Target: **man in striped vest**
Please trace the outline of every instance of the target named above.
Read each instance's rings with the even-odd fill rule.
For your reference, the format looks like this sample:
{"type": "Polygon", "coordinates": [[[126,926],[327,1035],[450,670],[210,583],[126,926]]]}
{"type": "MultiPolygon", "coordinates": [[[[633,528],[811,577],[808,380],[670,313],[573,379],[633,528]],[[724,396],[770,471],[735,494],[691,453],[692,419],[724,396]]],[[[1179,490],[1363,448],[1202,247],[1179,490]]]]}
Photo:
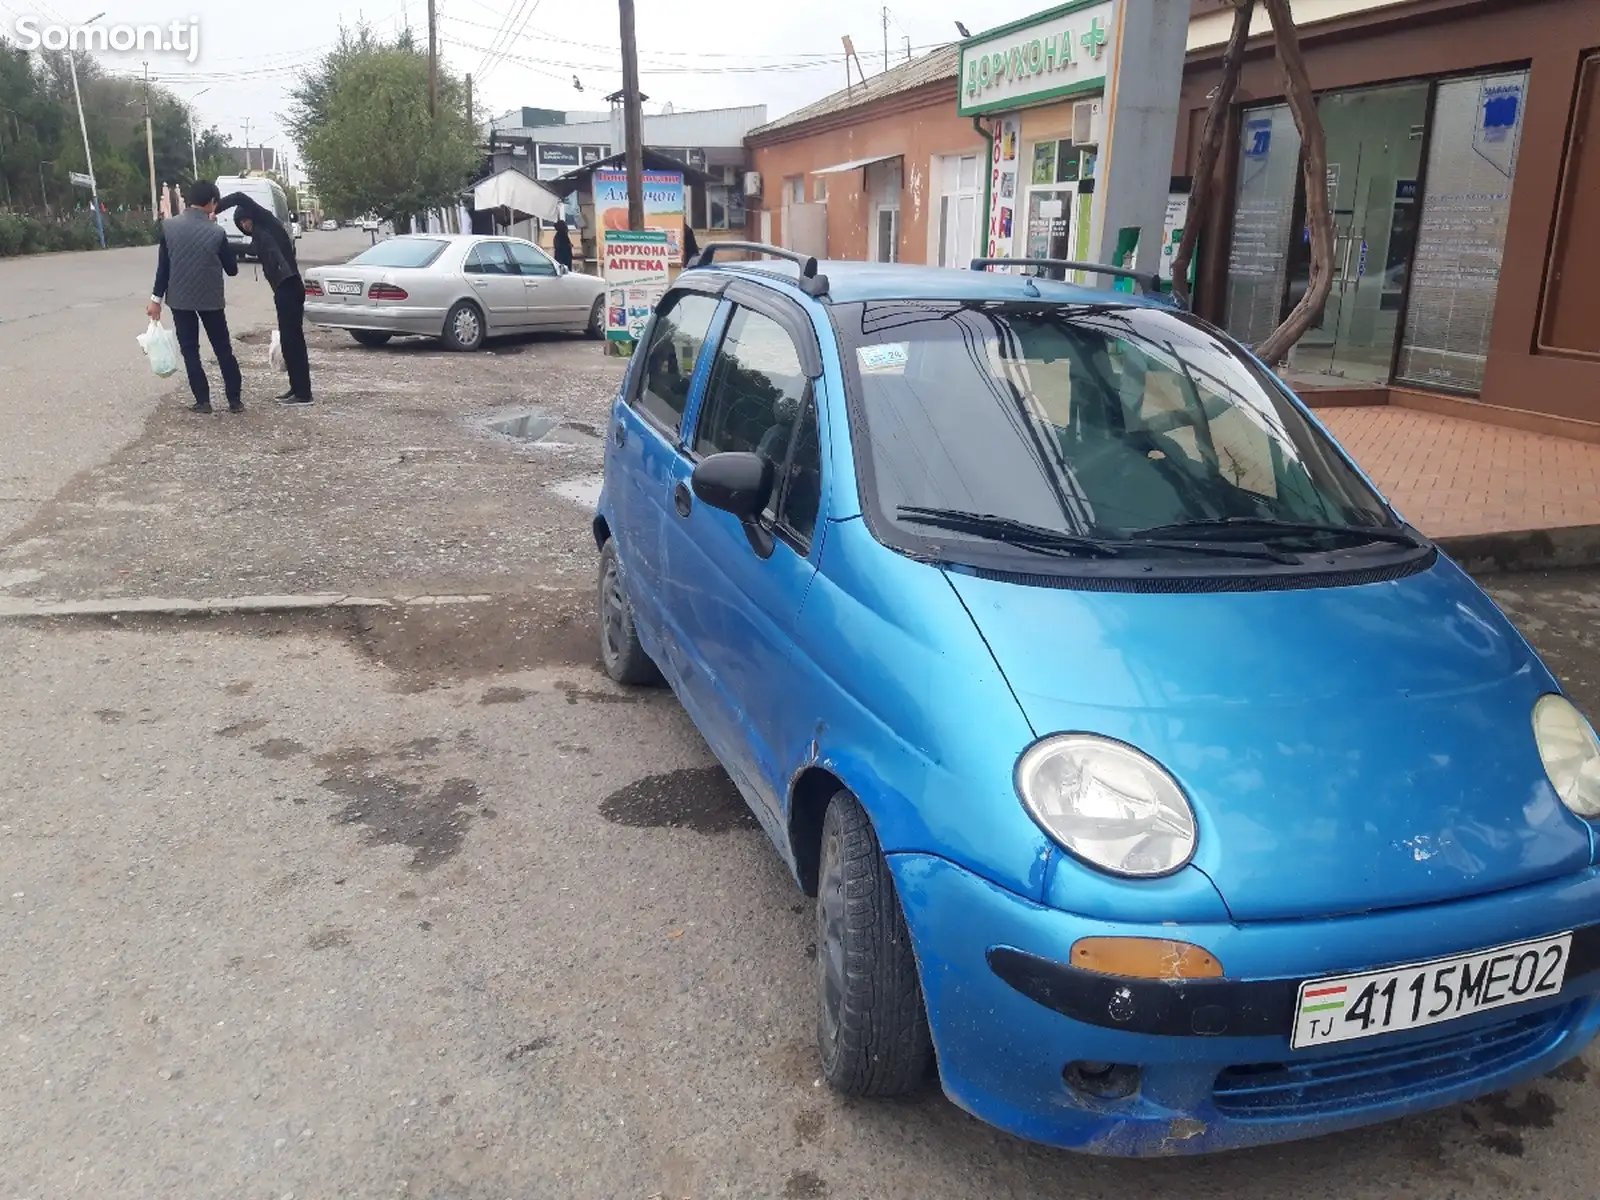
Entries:
{"type": "Polygon", "coordinates": [[[224,231],[213,219],[220,193],[214,183],[204,180],[192,182],[186,193],[187,210],[162,221],[157,272],[147,312],[152,320],[160,320],[163,299],[172,310],[174,327],[195,399],[192,412],[212,413],[210,383],[199,354],[199,329],[203,324],[221,370],[230,412],[243,412],[241,372],[232,347],[225,312],[225,276],[237,275],[237,261],[224,231]]]}

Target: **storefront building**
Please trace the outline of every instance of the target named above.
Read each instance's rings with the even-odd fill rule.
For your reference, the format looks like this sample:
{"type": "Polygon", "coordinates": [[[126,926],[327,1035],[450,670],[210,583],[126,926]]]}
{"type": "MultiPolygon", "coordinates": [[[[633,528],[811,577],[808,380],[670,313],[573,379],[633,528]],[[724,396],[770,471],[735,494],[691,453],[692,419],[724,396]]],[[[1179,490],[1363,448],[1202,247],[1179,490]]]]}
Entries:
{"type": "MultiPolygon", "coordinates": [[[[1302,43],[1328,145],[1327,187],[1335,225],[1334,284],[1321,321],[1291,352],[1289,369],[1301,390],[1331,389],[1350,403],[1396,403],[1600,441],[1600,299],[1581,282],[1600,262],[1600,240],[1585,230],[1584,214],[1600,213],[1600,9],[1595,0],[1413,0],[1407,3],[1343,3],[1344,15],[1303,28],[1302,43]]],[[[1218,181],[1224,201],[1203,235],[1197,309],[1248,342],[1265,337],[1305,290],[1309,268],[1300,140],[1282,93],[1281,77],[1264,24],[1246,60],[1218,181]]],[[[1190,163],[1210,91],[1220,79],[1220,49],[1191,54],[1184,84],[1176,161],[1190,163]]],[[[1232,14],[1221,12],[1209,20],[1220,43],[1232,14]]]]}

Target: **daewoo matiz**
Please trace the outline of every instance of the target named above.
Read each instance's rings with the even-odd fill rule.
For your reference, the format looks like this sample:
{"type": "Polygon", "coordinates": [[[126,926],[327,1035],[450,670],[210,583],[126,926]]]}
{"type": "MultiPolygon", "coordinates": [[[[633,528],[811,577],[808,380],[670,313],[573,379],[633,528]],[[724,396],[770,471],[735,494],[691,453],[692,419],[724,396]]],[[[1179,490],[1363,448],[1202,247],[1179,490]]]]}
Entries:
{"type": "Polygon", "coordinates": [[[886,1095],[914,1088],[933,1068],[952,1101],[1014,1134],[1077,1150],[1126,1155],[1206,1152],[1315,1134],[1461,1101],[1547,1072],[1585,1047],[1600,1021],[1600,877],[1592,822],[1600,813],[1600,743],[1543,664],[1474,582],[1394,511],[1284,384],[1232,339],[1155,295],[1078,287],[1044,277],[1062,264],[961,272],[807,260],[765,247],[765,259],[687,269],[661,302],[613,407],[596,526],[602,659],[619,682],[667,680],[816,906],[818,1037],[824,1078],[845,1094],[886,1095]]]}

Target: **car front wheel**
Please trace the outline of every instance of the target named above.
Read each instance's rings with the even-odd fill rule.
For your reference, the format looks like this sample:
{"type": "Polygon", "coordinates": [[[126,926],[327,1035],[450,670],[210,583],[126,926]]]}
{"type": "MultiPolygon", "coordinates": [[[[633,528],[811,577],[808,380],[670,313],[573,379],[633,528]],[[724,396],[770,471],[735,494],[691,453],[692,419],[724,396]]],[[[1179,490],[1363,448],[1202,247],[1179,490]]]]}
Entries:
{"type": "Polygon", "coordinates": [[[851,792],[841,790],[831,800],[823,824],[818,886],[816,956],[819,999],[818,1037],[824,1077],[831,1087],[848,1096],[883,1097],[913,1092],[924,1080],[934,1057],[915,957],[893,878],[867,815],[851,792]]]}
{"type": "Polygon", "coordinates": [[[646,653],[638,638],[623,580],[622,570],[614,539],[608,539],[601,551],[598,585],[598,614],[602,663],[609,677],[619,683],[633,685],[655,684],[661,681],[659,670],[646,653]]]}
{"type": "Polygon", "coordinates": [[[449,348],[459,351],[475,351],[482,345],[485,331],[483,314],[473,302],[464,300],[457,302],[449,311],[444,324],[443,339],[449,348]]]}

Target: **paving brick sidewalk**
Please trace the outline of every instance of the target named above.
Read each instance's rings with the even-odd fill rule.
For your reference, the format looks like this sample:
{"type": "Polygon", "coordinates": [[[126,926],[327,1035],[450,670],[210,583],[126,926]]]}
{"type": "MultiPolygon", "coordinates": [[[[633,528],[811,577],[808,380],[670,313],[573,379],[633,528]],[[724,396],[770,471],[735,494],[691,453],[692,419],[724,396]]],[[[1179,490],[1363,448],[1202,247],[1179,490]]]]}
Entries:
{"type": "Polygon", "coordinates": [[[1317,414],[1409,521],[1431,536],[1442,537],[1600,525],[1600,446],[1395,407],[1358,407],[1319,410],[1317,414]]]}

